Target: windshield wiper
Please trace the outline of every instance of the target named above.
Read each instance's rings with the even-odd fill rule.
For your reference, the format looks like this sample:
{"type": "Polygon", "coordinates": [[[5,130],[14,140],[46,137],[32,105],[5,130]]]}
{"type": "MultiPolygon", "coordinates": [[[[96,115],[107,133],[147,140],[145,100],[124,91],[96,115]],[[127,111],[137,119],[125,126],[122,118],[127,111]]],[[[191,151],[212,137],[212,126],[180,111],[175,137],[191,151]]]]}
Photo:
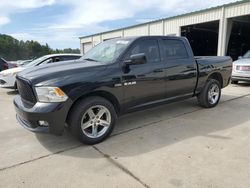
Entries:
{"type": "Polygon", "coordinates": [[[83,59],[89,61],[93,61],[98,62],[96,60],[89,58],[88,58],[83,59]]]}

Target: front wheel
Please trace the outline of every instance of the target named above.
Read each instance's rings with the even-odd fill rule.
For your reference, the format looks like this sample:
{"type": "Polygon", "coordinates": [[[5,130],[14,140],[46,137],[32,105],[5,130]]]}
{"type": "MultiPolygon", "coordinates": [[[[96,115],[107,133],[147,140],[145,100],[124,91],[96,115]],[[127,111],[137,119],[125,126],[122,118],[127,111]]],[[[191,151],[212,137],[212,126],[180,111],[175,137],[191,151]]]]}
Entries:
{"type": "Polygon", "coordinates": [[[113,106],[110,102],[105,99],[101,97],[89,97],[77,103],[73,109],[70,114],[69,122],[72,133],[76,136],[85,144],[96,144],[106,139],[111,133],[114,127],[117,116],[115,110],[113,106]]]}
{"type": "Polygon", "coordinates": [[[203,107],[208,108],[210,108],[215,107],[218,103],[220,99],[221,95],[221,85],[217,80],[213,79],[209,79],[206,84],[201,93],[197,96],[199,104],[203,107]]]}

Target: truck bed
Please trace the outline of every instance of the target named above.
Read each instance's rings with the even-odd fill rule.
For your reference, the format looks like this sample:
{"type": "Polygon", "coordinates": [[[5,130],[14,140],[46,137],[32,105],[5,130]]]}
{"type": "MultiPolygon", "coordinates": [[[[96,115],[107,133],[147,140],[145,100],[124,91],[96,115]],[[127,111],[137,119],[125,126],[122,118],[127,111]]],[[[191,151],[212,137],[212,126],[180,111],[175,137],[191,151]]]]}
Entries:
{"type": "Polygon", "coordinates": [[[220,73],[222,76],[222,82],[223,82],[221,87],[223,88],[227,86],[230,80],[232,71],[232,61],[231,57],[225,56],[196,56],[195,59],[197,63],[198,75],[198,79],[197,88],[196,92],[202,91],[201,90],[207,80],[207,76],[212,74],[213,73],[220,73]]]}

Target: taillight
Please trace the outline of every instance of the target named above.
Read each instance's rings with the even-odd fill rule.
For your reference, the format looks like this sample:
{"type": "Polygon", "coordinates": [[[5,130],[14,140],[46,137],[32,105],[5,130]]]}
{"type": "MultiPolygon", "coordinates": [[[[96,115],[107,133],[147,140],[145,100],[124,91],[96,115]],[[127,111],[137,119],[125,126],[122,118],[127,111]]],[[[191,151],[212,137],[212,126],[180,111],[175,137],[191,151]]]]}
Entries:
{"type": "Polygon", "coordinates": [[[236,66],[236,70],[243,71],[250,71],[250,66],[236,66]]]}
{"type": "Polygon", "coordinates": [[[3,64],[3,68],[4,70],[8,69],[8,64],[6,63],[3,64]]]}

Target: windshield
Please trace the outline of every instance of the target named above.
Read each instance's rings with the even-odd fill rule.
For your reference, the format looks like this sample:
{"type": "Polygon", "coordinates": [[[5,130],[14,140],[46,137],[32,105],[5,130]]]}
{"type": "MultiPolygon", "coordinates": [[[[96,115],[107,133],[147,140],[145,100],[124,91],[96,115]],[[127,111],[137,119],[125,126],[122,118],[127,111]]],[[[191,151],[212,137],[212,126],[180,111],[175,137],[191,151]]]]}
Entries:
{"type": "Polygon", "coordinates": [[[250,50],[242,57],[245,58],[250,58],[250,50]]]}
{"type": "Polygon", "coordinates": [[[81,59],[83,59],[91,61],[96,61],[104,63],[110,63],[114,61],[115,59],[119,57],[119,56],[126,48],[130,43],[133,40],[129,39],[112,39],[114,40],[109,40],[102,43],[94,47],[85,54],[81,59]]]}
{"type": "Polygon", "coordinates": [[[41,57],[36,59],[29,63],[24,65],[24,67],[31,67],[35,66],[40,63],[47,59],[49,57],[47,56],[43,56],[41,57]]]}

